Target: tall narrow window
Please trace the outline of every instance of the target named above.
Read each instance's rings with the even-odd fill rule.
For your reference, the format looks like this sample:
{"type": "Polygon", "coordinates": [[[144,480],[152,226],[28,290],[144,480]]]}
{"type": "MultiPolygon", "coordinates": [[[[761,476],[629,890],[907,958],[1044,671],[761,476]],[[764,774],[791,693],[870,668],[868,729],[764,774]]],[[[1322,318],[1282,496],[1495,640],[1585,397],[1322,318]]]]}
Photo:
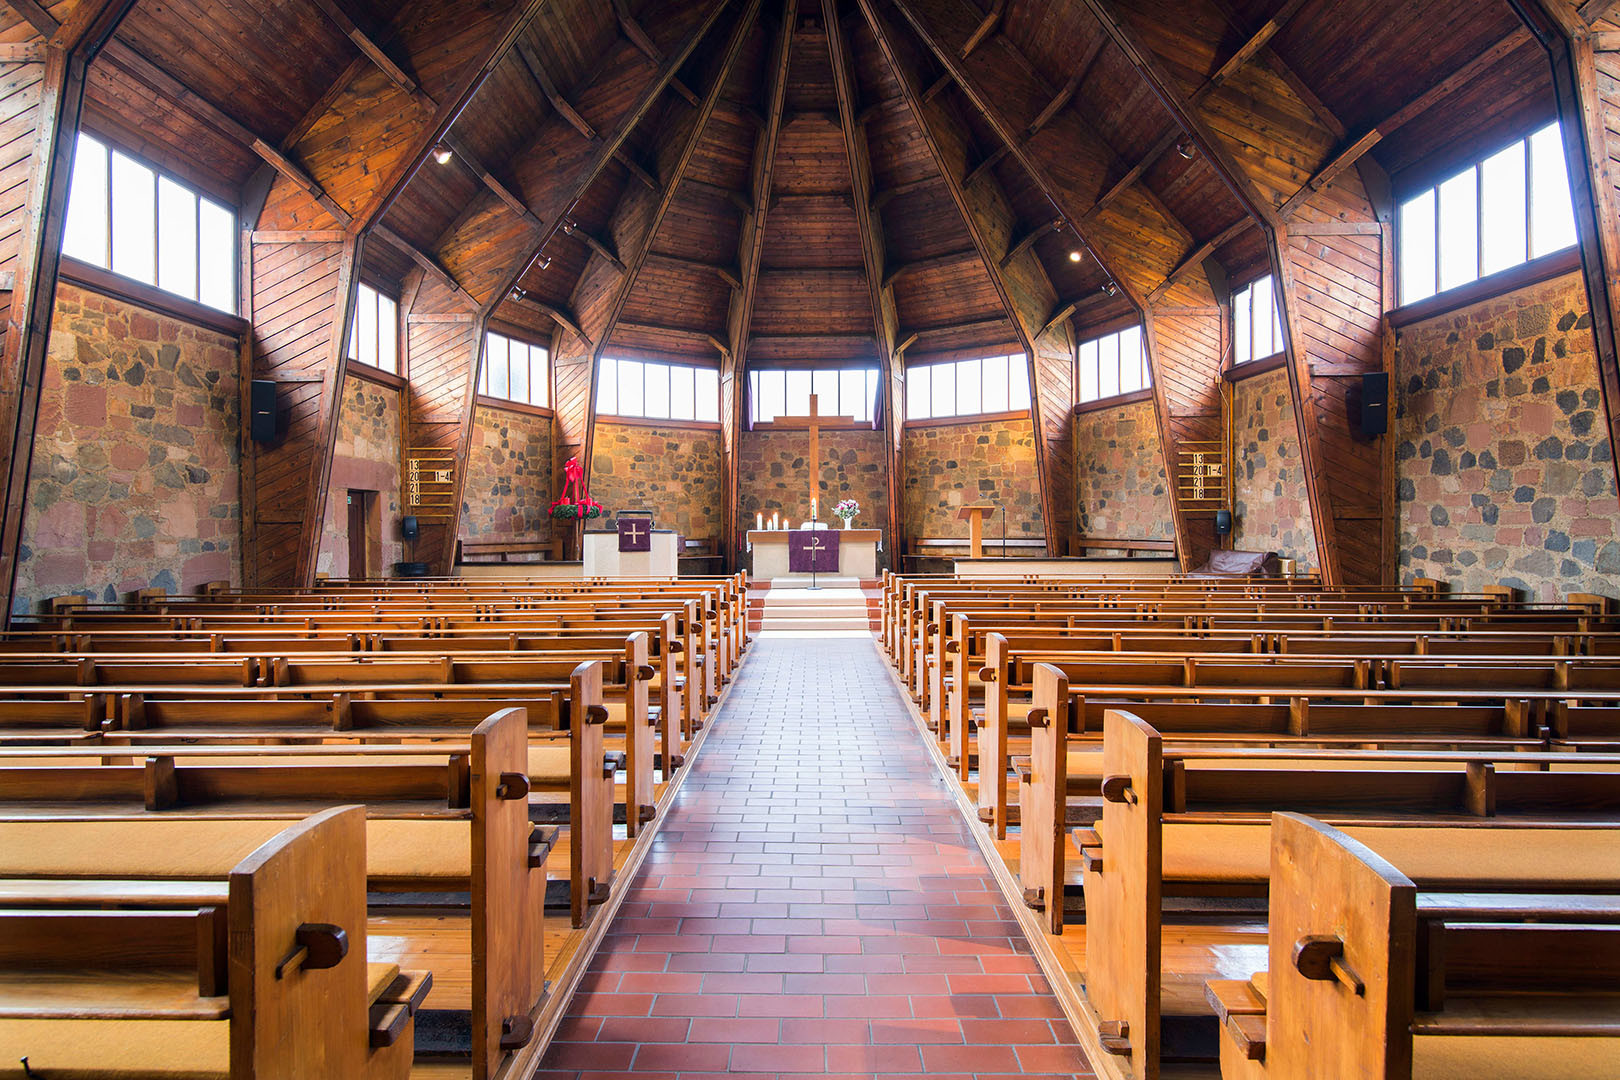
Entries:
{"type": "Polygon", "coordinates": [[[718,371],[688,365],[619,359],[604,356],[600,362],[597,378],[597,411],[599,415],[682,421],[718,422],[719,404],[718,371]]]}
{"type": "Polygon", "coordinates": [[[1021,353],[907,367],[907,420],[945,419],[1027,410],[1030,406],[1027,358],[1021,353]]]}
{"type": "Polygon", "coordinates": [[[1079,349],[1079,402],[1083,404],[1137,392],[1149,388],[1147,369],[1140,324],[1082,343],[1079,349]]]}
{"type": "Polygon", "coordinates": [[[1283,351],[1283,339],[1272,275],[1267,275],[1258,279],[1235,294],[1233,298],[1234,328],[1234,364],[1241,364],[1269,357],[1283,351]]]}
{"type": "Polygon", "coordinates": [[[398,316],[396,300],[361,282],[357,291],[354,316],[351,326],[348,348],[348,358],[394,374],[398,373],[397,321],[398,316]]]}
{"type": "Polygon", "coordinates": [[[185,185],[82,131],[77,137],[63,245],[63,254],[225,312],[235,310],[236,229],[234,212],[185,185]]]}
{"type": "Polygon", "coordinates": [[[808,414],[811,396],[816,396],[818,415],[851,417],[861,423],[872,423],[876,414],[877,368],[855,367],[851,368],[781,369],[763,369],[750,371],[749,382],[752,421],[758,423],[769,422],[779,416],[802,416],[808,414]]]}
{"type": "Polygon", "coordinates": [[[1555,122],[1402,201],[1397,220],[1397,248],[1401,304],[1409,304],[1571,246],[1576,242],[1573,210],[1560,127],[1555,122]]]}

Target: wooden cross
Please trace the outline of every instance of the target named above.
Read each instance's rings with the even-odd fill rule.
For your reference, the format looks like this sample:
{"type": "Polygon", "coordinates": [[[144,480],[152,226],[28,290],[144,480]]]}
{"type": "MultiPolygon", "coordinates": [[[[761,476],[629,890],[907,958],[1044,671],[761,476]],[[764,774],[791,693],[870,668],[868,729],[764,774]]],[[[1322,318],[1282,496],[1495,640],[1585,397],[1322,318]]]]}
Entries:
{"type": "Polygon", "coordinates": [[[809,415],[797,417],[778,416],[772,422],[775,426],[796,429],[807,429],[810,434],[809,462],[810,466],[810,498],[813,505],[819,507],[819,497],[821,484],[819,444],[819,433],[823,425],[830,421],[844,421],[852,418],[836,417],[819,413],[819,396],[812,394],[809,399],[809,415]]]}

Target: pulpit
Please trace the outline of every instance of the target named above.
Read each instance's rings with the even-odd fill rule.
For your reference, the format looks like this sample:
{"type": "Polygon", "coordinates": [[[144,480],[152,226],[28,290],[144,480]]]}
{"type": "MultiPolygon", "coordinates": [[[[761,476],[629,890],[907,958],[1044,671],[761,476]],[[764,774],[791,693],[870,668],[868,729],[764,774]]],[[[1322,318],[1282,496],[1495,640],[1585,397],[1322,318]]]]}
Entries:
{"type": "Polygon", "coordinates": [[[979,559],[983,557],[984,524],[988,517],[996,511],[997,506],[984,504],[975,504],[959,507],[958,518],[969,521],[969,540],[970,558],[979,559]]]}
{"type": "Polygon", "coordinates": [[[583,558],[585,578],[675,578],[678,574],[678,537],[674,530],[655,528],[650,513],[622,513],[614,529],[596,529],[585,532],[583,558]]]}

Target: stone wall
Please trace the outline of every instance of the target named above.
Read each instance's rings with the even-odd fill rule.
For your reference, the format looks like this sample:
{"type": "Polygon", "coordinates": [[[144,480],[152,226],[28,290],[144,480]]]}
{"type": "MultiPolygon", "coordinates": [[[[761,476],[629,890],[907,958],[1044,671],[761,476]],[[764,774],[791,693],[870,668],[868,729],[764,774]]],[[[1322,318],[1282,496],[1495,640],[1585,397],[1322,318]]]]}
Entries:
{"type": "Polygon", "coordinates": [[[687,539],[719,538],[722,529],[723,477],[721,438],[719,430],[660,426],[641,423],[597,423],[589,488],[593,497],[611,512],[623,510],[652,510],[659,528],[671,528],[687,539]]]}
{"type": "Polygon", "coordinates": [[[1571,274],[1405,328],[1398,334],[1396,440],[1401,578],[1435,577],[1467,590],[1502,582],[1524,589],[1533,597],[1550,600],[1576,590],[1620,596],[1620,543],[1611,445],[1605,431],[1590,315],[1580,274],[1571,274]]]}
{"type": "Polygon", "coordinates": [[[377,492],[367,570],[370,577],[390,576],[393,564],[405,559],[400,535],[401,501],[400,469],[401,453],[400,392],[392,388],[352,375],[345,380],[317,570],[336,578],[350,576],[348,492],[354,490],[377,492]]]}
{"type": "MultiPolygon", "coordinates": [[[[760,512],[767,520],[776,511],[796,524],[808,514],[810,475],[808,463],[809,435],[805,430],[763,431],[743,431],[739,453],[739,532],[752,529],[760,512]]],[[[820,433],[822,520],[837,525],[830,512],[835,503],[851,497],[861,504],[855,527],[887,529],[887,487],[884,464],[885,432],[869,430],[825,430],[820,433]]],[[[880,566],[887,566],[893,542],[885,535],[885,550],[879,557],[880,566]]]]}
{"type": "Polygon", "coordinates": [[[238,467],[240,410],[237,339],[65,283],[58,288],[48,349],[17,575],[14,611],[33,611],[44,598],[71,593],[111,602],[137,589],[158,585],[173,593],[190,593],[211,579],[241,583],[241,514],[238,467]]]}
{"type": "MultiPolygon", "coordinates": [[[[1044,531],[1032,420],[1026,420],[971,422],[913,427],[906,430],[903,517],[908,537],[968,537],[968,523],[957,518],[958,507],[979,503],[1004,504],[1008,537],[1042,537],[1044,531]]],[[[1000,514],[985,526],[989,536],[1001,535],[1000,514]]]]}
{"type": "Polygon", "coordinates": [[[1169,490],[1152,401],[1147,400],[1079,414],[1075,420],[1076,525],[1082,537],[1155,540],[1174,540],[1175,534],[1169,490]]]}
{"type": "Polygon", "coordinates": [[[1318,565],[1316,542],[1298,436],[1297,422],[1286,370],[1280,369],[1241,380],[1234,385],[1232,401],[1235,455],[1233,488],[1234,550],[1276,551],[1281,557],[1296,559],[1300,572],[1316,572],[1318,565]]]}
{"type": "Polygon", "coordinates": [[[550,522],[545,511],[553,499],[554,475],[552,456],[552,422],[549,418],[509,409],[479,405],[476,410],[464,488],[460,538],[488,541],[503,540],[544,540],[550,538],[550,522]]]}

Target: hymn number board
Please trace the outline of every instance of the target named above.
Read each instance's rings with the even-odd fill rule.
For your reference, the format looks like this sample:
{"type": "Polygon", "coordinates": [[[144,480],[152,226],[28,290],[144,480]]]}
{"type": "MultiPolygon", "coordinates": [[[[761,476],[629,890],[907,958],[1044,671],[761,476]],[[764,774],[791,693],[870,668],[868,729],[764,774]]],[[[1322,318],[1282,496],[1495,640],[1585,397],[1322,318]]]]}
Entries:
{"type": "Polygon", "coordinates": [[[1226,449],[1224,441],[1187,441],[1180,444],[1175,480],[1178,503],[1183,511],[1196,512],[1211,512],[1228,506],[1228,486],[1229,474],[1226,465],[1226,449]]]}
{"type": "Polygon", "coordinates": [[[411,447],[407,450],[404,500],[404,513],[421,518],[448,519],[454,516],[455,504],[454,476],[455,450],[433,447],[411,447]]]}

